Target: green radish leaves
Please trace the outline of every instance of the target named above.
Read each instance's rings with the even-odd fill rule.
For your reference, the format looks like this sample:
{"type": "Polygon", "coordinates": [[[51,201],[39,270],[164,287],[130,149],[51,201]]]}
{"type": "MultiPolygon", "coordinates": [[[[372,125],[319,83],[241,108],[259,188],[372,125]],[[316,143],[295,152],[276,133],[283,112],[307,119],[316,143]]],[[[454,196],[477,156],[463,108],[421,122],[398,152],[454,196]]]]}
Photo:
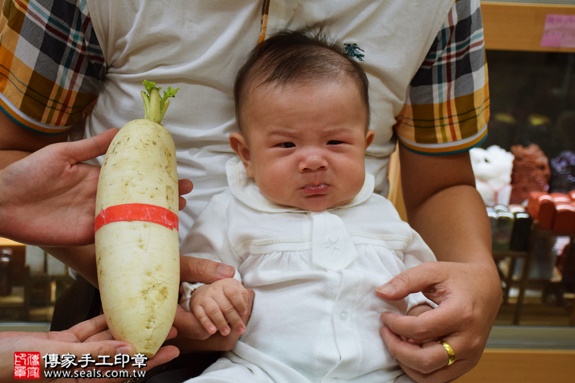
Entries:
{"type": "Polygon", "coordinates": [[[178,92],[179,88],[175,88],[169,87],[164,91],[163,95],[160,95],[161,88],[156,87],[156,83],[152,81],[144,80],[143,84],[146,90],[141,92],[142,98],[144,102],[145,118],[155,122],[161,124],[170,102],[168,98],[174,97],[177,92],[178,92]]]}

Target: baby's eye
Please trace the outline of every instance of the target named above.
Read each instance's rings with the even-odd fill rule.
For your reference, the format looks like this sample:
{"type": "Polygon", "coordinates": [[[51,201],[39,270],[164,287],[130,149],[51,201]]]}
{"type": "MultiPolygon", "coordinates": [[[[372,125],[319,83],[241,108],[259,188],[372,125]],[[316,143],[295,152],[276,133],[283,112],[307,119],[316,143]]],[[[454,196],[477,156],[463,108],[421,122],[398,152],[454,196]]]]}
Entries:
{"type": "Polygon", "coordinates": [[[327,143],[327,145],[338,145],[343,143],[343,141],[337,140],[329,140],[327,143]]]}
{"type": "Polygon", "coordinates": [[[277,146],[281,148],[291,148],[295,147],[295,144],[292,142],[283,142],[276,145],[277,146]]]}

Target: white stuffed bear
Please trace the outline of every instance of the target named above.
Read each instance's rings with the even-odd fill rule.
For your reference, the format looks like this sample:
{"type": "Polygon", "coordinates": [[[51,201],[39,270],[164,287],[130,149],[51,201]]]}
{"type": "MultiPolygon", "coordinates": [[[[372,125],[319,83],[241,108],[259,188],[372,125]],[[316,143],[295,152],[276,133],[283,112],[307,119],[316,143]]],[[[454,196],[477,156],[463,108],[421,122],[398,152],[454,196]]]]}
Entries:
{"type": "Polygon", "coordinates": [[[473,169],[476,181],[476,187],[481,195],[486,206],[494,206],[499,204],[507,206],[509,203],[511,192],[511,176],[514,157],[512,153],[506,151],[499,146],[493,145],[486,149],[478,148],[471,149],[470,154],[473,169]]]}

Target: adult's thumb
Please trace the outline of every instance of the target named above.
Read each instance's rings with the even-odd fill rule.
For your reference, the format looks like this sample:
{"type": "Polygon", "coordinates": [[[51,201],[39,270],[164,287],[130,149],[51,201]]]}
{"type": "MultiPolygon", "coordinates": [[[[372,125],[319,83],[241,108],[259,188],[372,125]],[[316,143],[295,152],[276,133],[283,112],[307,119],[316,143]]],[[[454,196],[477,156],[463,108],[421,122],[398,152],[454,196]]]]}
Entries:
{"type": "Polygon", "coordinates": [[[106,153],[108,147],[114,137],[118,131],[115,127],[114,129],[110,129],[93,137],[77,141],[73,141],[67,144],[68,153],[71,157],[75,158],[77,162],[81,162],[89,160],[106,153]]]}

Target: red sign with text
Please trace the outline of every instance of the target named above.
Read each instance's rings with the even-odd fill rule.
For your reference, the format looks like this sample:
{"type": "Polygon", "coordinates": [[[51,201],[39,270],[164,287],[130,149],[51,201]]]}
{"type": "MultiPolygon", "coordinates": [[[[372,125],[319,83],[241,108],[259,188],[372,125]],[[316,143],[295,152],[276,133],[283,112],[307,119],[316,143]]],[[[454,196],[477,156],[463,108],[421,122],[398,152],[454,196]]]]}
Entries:
{"type": "Polygon", "coordinates": [[[41,368],[40,364],[41,358],[40,352],[14,352],[14,379],[29,380],[36,380],[40,379],[40,372],[41,368]]]}

